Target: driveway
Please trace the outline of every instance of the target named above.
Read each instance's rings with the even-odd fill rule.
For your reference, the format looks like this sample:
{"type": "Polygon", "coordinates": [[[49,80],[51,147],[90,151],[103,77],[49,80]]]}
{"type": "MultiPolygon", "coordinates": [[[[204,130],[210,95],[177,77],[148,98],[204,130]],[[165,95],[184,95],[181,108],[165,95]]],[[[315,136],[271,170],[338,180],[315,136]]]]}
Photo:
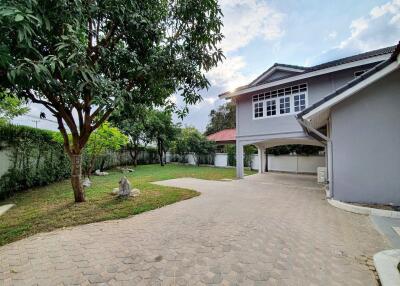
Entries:
{"type": "Polygon", "coordinates": [[[382,236],[375,231],[368,217],[345,212],[329,205],[324,199],[324,191],[315,183],[316,177],[276,174],[250,176],[242,180],[221,182],[186,178],[159,182],[164,185],[191,188],[202,192],[201,196],[126,219],[85,225],[38,235],[0,248],[0,285],[69,285],[73,284],[128,285],[305,285],[376,285],[371,257],[374,253],[389,247],[382,236]]]}

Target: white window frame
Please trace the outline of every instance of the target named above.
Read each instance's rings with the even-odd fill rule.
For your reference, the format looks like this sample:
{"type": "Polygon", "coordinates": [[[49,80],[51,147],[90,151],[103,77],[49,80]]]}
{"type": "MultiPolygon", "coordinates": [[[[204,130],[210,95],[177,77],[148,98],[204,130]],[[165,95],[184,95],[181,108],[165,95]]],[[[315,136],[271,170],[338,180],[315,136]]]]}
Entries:
{"type": "MultiPolygon", "coordinates": [[[[307,99],[307,94],[304,92],[300,92],[296,94],[295,93],[292,97],[293,103],[293,113],[297,114],[298,113],[305,109],[306,107],[307,109],[308,104],[307,99]],[[295,110],[295,98],[293,97],[298,96],[304,95],[302,94],[304,94],[305,103],[305,107],[304,108],[298,111],[295,110]]],[[[301,99],[299,99],[300,104],[301,106],[301,99]]]]}
{"type": "Polygon", "coordinates": [[[305,108],[309,107],[308,106],[308,83],[303,83],[283,88],[273,90],[266,93],[257,94],[252,96],[252,108],[253,120],[256,120],[270,118],[294,115],[302,111],[295,111],[294,100],[295,95],[305,94],[305,108]],[[290,113],[280,113],[280,99],[288,97],[290,98],[290,113]],[[275,100],[276,106],[276,114],[274,115],[267,116],[267,106],[266,102],[270,100],[275,100]],[[263,104],[263,117],[255,117],[255,107],[256,103],[260,103],[261,101],[263,104]],[[300,91],[300,86],[305,86],[305,91],[300,91]],[[286,90],[290,90],[290,94],[286,94],[286,90]],[[297,90],[294,94],[293,90],[297,90]],[[282,95],[282,90],[284,92],[282,95]]]}
{"type": "MultiPolygon", "coordinates": [[[[285,95],[287,96],[278,97],[278,114],[283,116],[286,115],[292,114],[294,111],[294,101],[292,96],[290,95],[285,95]],[[280,100],[283,99],[287,99],[285,98],[289,98],[289,112],[287,113],[281,113],[280,100]]],[[[286,109],[286,107],[283,108],[286,109]]]]}
{"type": "Polygon", "coordinates": [[[278,114],[278,106],[277,99],[278,99],[276,96],[275,98],[271,98],[267,99],[264,100],[265,109],[264,118],[268,118],[277,116],[278,114]],[[267,108],[268,106],[267,102],[271,102],[274,101],[275,103],[275,114],[273,115],[267,115],[268,110],[267,108]]]}
{"type": "Polygon", "coordinates": [[[266,112],[265,108],[266,104],[265,106],[265,101],[255,101],[257,102],[253,102],[253,119],[258,119],[265,118],[265,110],[266,112]],[[257,117],[255,116],[256,114],[255,110],[256,108],[256,104],[258,104],[259,103],[263,104],[262,105],[263,110],[262,115],[261,117],[257,117]]]}

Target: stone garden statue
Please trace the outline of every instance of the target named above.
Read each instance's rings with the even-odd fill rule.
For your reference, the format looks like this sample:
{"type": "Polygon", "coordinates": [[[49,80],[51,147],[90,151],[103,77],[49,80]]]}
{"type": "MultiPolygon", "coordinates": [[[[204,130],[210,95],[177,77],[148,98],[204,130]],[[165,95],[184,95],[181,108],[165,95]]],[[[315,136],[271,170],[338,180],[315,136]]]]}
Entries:
{"type": "Polygon", "coordinates": [[[115,195],[117,195],[120,197],[126,197],[130,196],[134,197],[139,195],[140,194],[140,190],[136,189],[132,189],[129,181],[124,175],[119,182],[119,188],[115,188],[112,193],[115,195]]]}
{"type": "Polygon", "coordinates": [[[118,195],[121,196],[129,196],[131,191],[131,185],[129,181],[126,177],[123,177],[119,182],[119,191],[118,195]]]}

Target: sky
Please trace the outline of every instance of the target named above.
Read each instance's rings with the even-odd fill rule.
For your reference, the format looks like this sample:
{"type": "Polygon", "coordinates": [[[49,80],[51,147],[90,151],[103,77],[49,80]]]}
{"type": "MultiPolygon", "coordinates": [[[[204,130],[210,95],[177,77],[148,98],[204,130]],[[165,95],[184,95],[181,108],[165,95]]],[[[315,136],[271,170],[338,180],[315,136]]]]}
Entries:
{"type": "MultiPolygon", "coordinates": [[[[221,43],[226,59],[206,74],[211,84],[209,89],[201,91],[203,101],[190,107],[189,115],[182,120],[176,117],[175,121],[187,126],[194,126],[203,132],[209,120],[208,116],[211,110],[226,102],[218,98],[218,94],[250,82],[276,62],[297,65],[310,66],[331,60],[388,46],[394,45],[400,41],[400,0],[339,0],[331,1],[309,0],[219,0],[224,15],[223,22],[223,33],[225,37],[221,43]]],[[[56,129],[57,125],[45,109],[37,105],[31,105],[31,110],[28,116],[16,118],[14,123],[35,126],[40,112],[46,112],[48,120],[41,120],[37,123],[39,128],[56,129]]],[[[182,104],[182,99],[178,96],[171,96],[178,106],[182,104]]]]}

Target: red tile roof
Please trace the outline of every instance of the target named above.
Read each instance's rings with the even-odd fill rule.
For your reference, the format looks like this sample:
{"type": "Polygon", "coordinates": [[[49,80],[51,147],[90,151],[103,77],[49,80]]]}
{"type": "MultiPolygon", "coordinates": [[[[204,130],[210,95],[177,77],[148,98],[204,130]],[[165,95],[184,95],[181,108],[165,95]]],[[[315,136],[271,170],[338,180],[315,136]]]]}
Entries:
{"type": "Polygon", "coordinates": [[[232,143],[236,141],[236,129],[226,129],[215,133],[208,136],[207,137],[208,140],[217,142],[232,142],[232,143]]]}

